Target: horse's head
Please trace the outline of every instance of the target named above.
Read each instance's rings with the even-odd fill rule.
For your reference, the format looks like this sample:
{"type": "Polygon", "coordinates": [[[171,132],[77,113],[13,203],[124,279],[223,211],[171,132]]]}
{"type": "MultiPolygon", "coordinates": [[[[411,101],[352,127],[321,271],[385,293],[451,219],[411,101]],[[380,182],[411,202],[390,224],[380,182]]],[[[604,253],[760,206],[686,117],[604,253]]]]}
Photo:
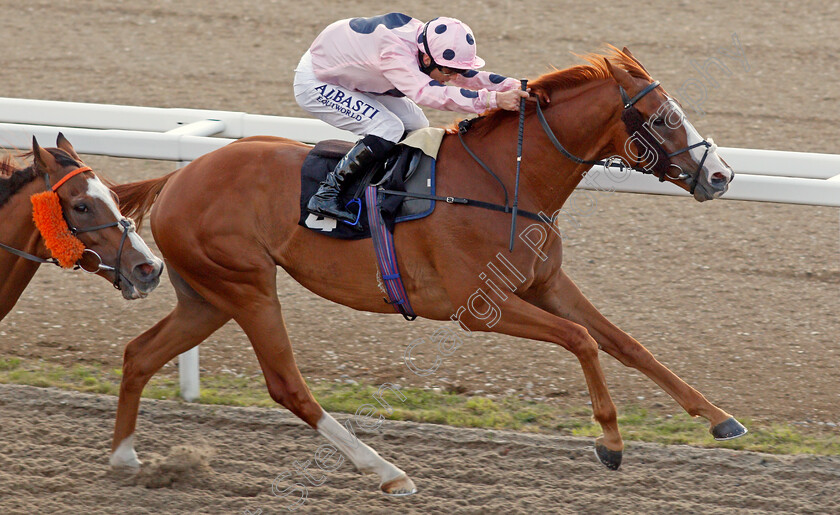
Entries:
{"type": "MultiPolygon", "coordinates": [[[[114,194],[78,156],[69,141],[60,133],[57,139],[57,148],[42,149],[34,138],[32,149],[35,169],[44,174],[48,186],[58,197],[61,213],[71,232],[85,247],[77,264],[84,270],[109,279],[115,287],[121,290],[124,298],[133,299],[144,297],[158,285],[163,266],[162,260],[153,255],[146,243],[136,232],[132,221],[122,216],[118,207],[118,200],[114,194]]],[[[50,236],[42,230],[46,246],[50,247],[50,236]]],[[[51,221],[47,219],[44,224],[50,225],[51,221]]],[[[54,215],[60,222],[61,215],[54,215]]]]}
{"type": "Polygon", "coordinates": [[[626,70],[610,63],[609,59],[604,59],[606,66],[618,85],[623,108],[621,117],[626,130],[617,131],[613,143],[630,165],[653,173],[662,181],[669,181],[691,193],[700,202],[717,198],[724,194],[734,176],[734,172],[717,153],[717,147],[711,139],[704,139],[688,120],[679,104],[651,79],[642,65],[626,47],[620,52],[616,51],[617,56],[629,58],[644,72],[645,78],[636,77],[626,70]]]}

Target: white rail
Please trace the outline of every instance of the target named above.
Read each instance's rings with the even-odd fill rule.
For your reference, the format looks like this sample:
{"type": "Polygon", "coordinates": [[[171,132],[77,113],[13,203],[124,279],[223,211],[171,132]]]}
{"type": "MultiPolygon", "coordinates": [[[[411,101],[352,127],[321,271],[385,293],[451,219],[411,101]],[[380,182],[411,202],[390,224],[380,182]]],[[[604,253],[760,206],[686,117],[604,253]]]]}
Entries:
{"type": "Polygon", "coordinates": [[[235,139],[255,135],[268,135],[285,137],[307,142],[315,142],[325,139],[355,139],[349,132],[334,128],[318,120],[252,114],[237,112],[174,108],[162,108],[20,99],[0,97],[0,121],[7,123],[95,129],[109,129],[163,133],[187,124],[208,120],[217,120],[224,124],[223,130],[217,133],[218,137],[235,139]]]}
{"type": "MultiPolygon", "coordinates": [[[[242,137],[261,135],[273,135],[311,143],[326,139],[355,140],[354,135],[316,120],[221,111],[140,107],[6,98],[0,97],[0,148],[29,149],[33,135],[45,144],[54,141],[59,130],[65,134],[79,153],[187,162],[242,137]]],[[[718,147],[719,153],[736,172],[736,177],[723,199],[756,201],[840,207],[840,155],[718,147]]],[[[586,189],[669,195],[688,195],[684,191],[647,175],[611,172],[595,167],[579,187],[586,189]]],[[[189,401],[199,398],[199,374],[197,347],[179,357],[181,395],[189,401]]]]}

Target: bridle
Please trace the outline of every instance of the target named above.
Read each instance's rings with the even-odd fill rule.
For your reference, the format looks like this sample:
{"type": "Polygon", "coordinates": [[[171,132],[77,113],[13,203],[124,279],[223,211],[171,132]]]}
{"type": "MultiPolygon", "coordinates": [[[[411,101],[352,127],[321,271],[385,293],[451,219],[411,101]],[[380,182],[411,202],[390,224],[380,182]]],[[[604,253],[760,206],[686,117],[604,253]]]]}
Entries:
{"type": "MultiPolygon", "coordinates": [[[[94,274],[101,271],[114,272],[114,280],[112,284],[116,289],[120,290],[121,277],[126,279],[120,271],[121,256],[127,236],[136,229],[133,221],[125,217],[113,222],[89,227],[79,228],[72,225],[63,212],[62,213],[71,233],[75,236],[79,234],[118,226],[122,228],[123,233],[120,242],[114,267],[105,265],[97,252],[91,249],[85,248],[83,254],[88,253],[95,258],[95,265],[89,269],[89,264],[82,265],[80,260],[74,269],[80,269],[88,273],[94,274]]],[[[60,264],[56,258],[42,258],[0,243],[0,248],[25,259],[41,263],[60,264]]],[[[92,168],[84,166],[72,171],[67,174],[54,185],[50,186],[49,174],[45,173],[44,177],[47,189],[55,192],[72,177],[88,171],[92,172],[92,168]]]]}
{"type": "MultiPolygon", "coordinates": [[[[655,80],[631,98],[620,84],[619,88],[623,104],[621,119],[630,138],[637,134],[656,151],[657,159],[641,168],[641,157],[632,168],[628,166],[619,158],[612,157],[605,160],[587,160],[576,156],[563,147],[551,128],[542,112],[539,95],[535,95],[537,105],[536,110],[539,121],[545,133],[556,149],[569,160],[579,164],[600,165],[606,168],[615,166],[623,170],[627,168],[647,174],[653,174],[662,182],[668,179],[687,182],[690,178],[689,188],[692,196],[698,184],[702,168],[710,152],[714,151],[716,147],[713,142],[704,140],[668,154],[655,137],[646,129],[643,117],[634,104],[661,84],[655,80]],[[684,172],[681,167],[670,162],[670,158],[704,145],[705,150],[696,170],[691,174],[684,172]],[[677,178],[667,174],[669,167],[675,167],[681,171],[677,178]]],[[[507,188],[498,175],[470,149],[463,137],[470,129],[473,123],[484,116],[465,119],[458,123],[457,136],[465,151],[478,165],[498,182],[504,194],[504,205],[497,204],[461,197],[432,195],[421,193],[379,189],[379,193],[404,197],[418,198],[476,207],[507,213],[512,213],[511,240],[510,250],[513,251],[513,236],[517,214],[548,224],[553,224],[556,218],[550,218],[541,212],[535,213],[516,209],[517,199],[514,200],[514,208],[510,206],[507,188]]],[[[520,105],[519,143],[517,153],[517,186],[519,179],[519,164],[521,159],[522,132],[524,124],[524,106],[520,105]]],[[[526,84],[523,80],[522,89],[526,90],[526,84]]]]}
{"type": "MultiPolygon", "coordinates": [[[[653,149],[657,156],[655,162],[642,165],[641,158],[629,169],[656,176],[661,183],[667,179],[688,182],[691,195],[693,195],[699,181],[700,172],[709,154],[714,148],[714,144],[705,139],[701,141],[671,153],[667,153],[656,138],[652,136],[648,130],[644,128],[644,121],[641,114],[635,106],[637,102],[660,85],[660,81],[654,81],[631,98],[623,87],[619,85],[619,90],[623,104],[622,120],[630,137],[637,134],[653,149]],[[705,147],[705,151],[694,173],[687,173],[680,167],[670,162],[671,158],[701,146],[705,147]],[[667,174],[669,167],[675,167],[681,172],[676,178],[667,174]]],[[[612,158],[605,160],[587,160],[577,157],[562,146],[546,120],[541,108],[539,97],[537,95],[537,115],[544,132],[557,150],[567,158],[579,164],[596,165],[607,167],[617,166],[622,169],[628,168],[622,161],[612,158]]]]}

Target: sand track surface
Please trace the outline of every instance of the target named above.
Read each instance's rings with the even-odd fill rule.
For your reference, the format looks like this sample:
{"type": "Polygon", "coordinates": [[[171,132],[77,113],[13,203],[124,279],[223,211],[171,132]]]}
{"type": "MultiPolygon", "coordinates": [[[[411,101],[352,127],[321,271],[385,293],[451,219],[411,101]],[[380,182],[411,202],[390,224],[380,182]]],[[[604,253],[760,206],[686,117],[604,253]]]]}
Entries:
{"type": "MultiPolygon", "coordinates": [[[[590,439],[525,434],[506,431],[470,430],[403,422],[387,422],[378,432],[356,435],[405,469],[414,478],[420,493],[405,499],[388,499],[378,493],[375,478],[358,474],[348,463],[329,473],[309,470],[316,487],[298,475],[275,483],[278,492],[298,481],[307,486],[307,501],[295,511],[306,513],[651,513],[830,513],[840,510],[840,459],[833,457],[778,456],[758,453],[636,443],[627,446],[628,461],[619,472],[608,471],[595,460],[590,439]]],[[[272,493],[272,483],[284,472],[294,473],[294,464],[309,461],[322,441],[309,427],[283,410],[200,406],[168,401],[143,401],[144,427],[136,434],[144,462],[143,471],[135,477],[112,473],[107,464],[109,431],[115,406],[115,398],[22,386],[0,385],[0,411],[3,435],[16,435],[0,442],[1,510],[6,513],[241,513],[245,511],[283,514],[298,494],[282,498],[272,493]]]]}

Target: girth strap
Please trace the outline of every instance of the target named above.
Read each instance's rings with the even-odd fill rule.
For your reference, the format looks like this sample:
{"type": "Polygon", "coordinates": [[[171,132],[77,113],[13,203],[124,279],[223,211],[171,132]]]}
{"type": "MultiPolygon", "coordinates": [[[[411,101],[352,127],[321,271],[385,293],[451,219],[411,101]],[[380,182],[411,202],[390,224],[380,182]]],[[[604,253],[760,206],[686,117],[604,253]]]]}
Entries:
{"type": "MultiPolygon", "coordinates": [[[[446,202],[450,204],[459,204],[486,209],[507,213],[511,213],[511,208],[496,204],[460,197],[447,197],[418,193],[384,189],[380,189],[379,192],[384,194],[446,202]]],[[[542,217],[535,213],[524,210],[519,210],[517,214],[538,221],[545,222],[547,217],[542,217]]]]}
{"type": "Polygon", "coordinates": [[[397,260],[393,234],[383,220],[380,212],[377,192],[378,186],[367,186],[365,193],[365,199],[367,210],[367,215],[379,271],[388,297],[387,302],[408,321],[413,321],[417,317],[412,308],[402,281],[397,260]]]}

